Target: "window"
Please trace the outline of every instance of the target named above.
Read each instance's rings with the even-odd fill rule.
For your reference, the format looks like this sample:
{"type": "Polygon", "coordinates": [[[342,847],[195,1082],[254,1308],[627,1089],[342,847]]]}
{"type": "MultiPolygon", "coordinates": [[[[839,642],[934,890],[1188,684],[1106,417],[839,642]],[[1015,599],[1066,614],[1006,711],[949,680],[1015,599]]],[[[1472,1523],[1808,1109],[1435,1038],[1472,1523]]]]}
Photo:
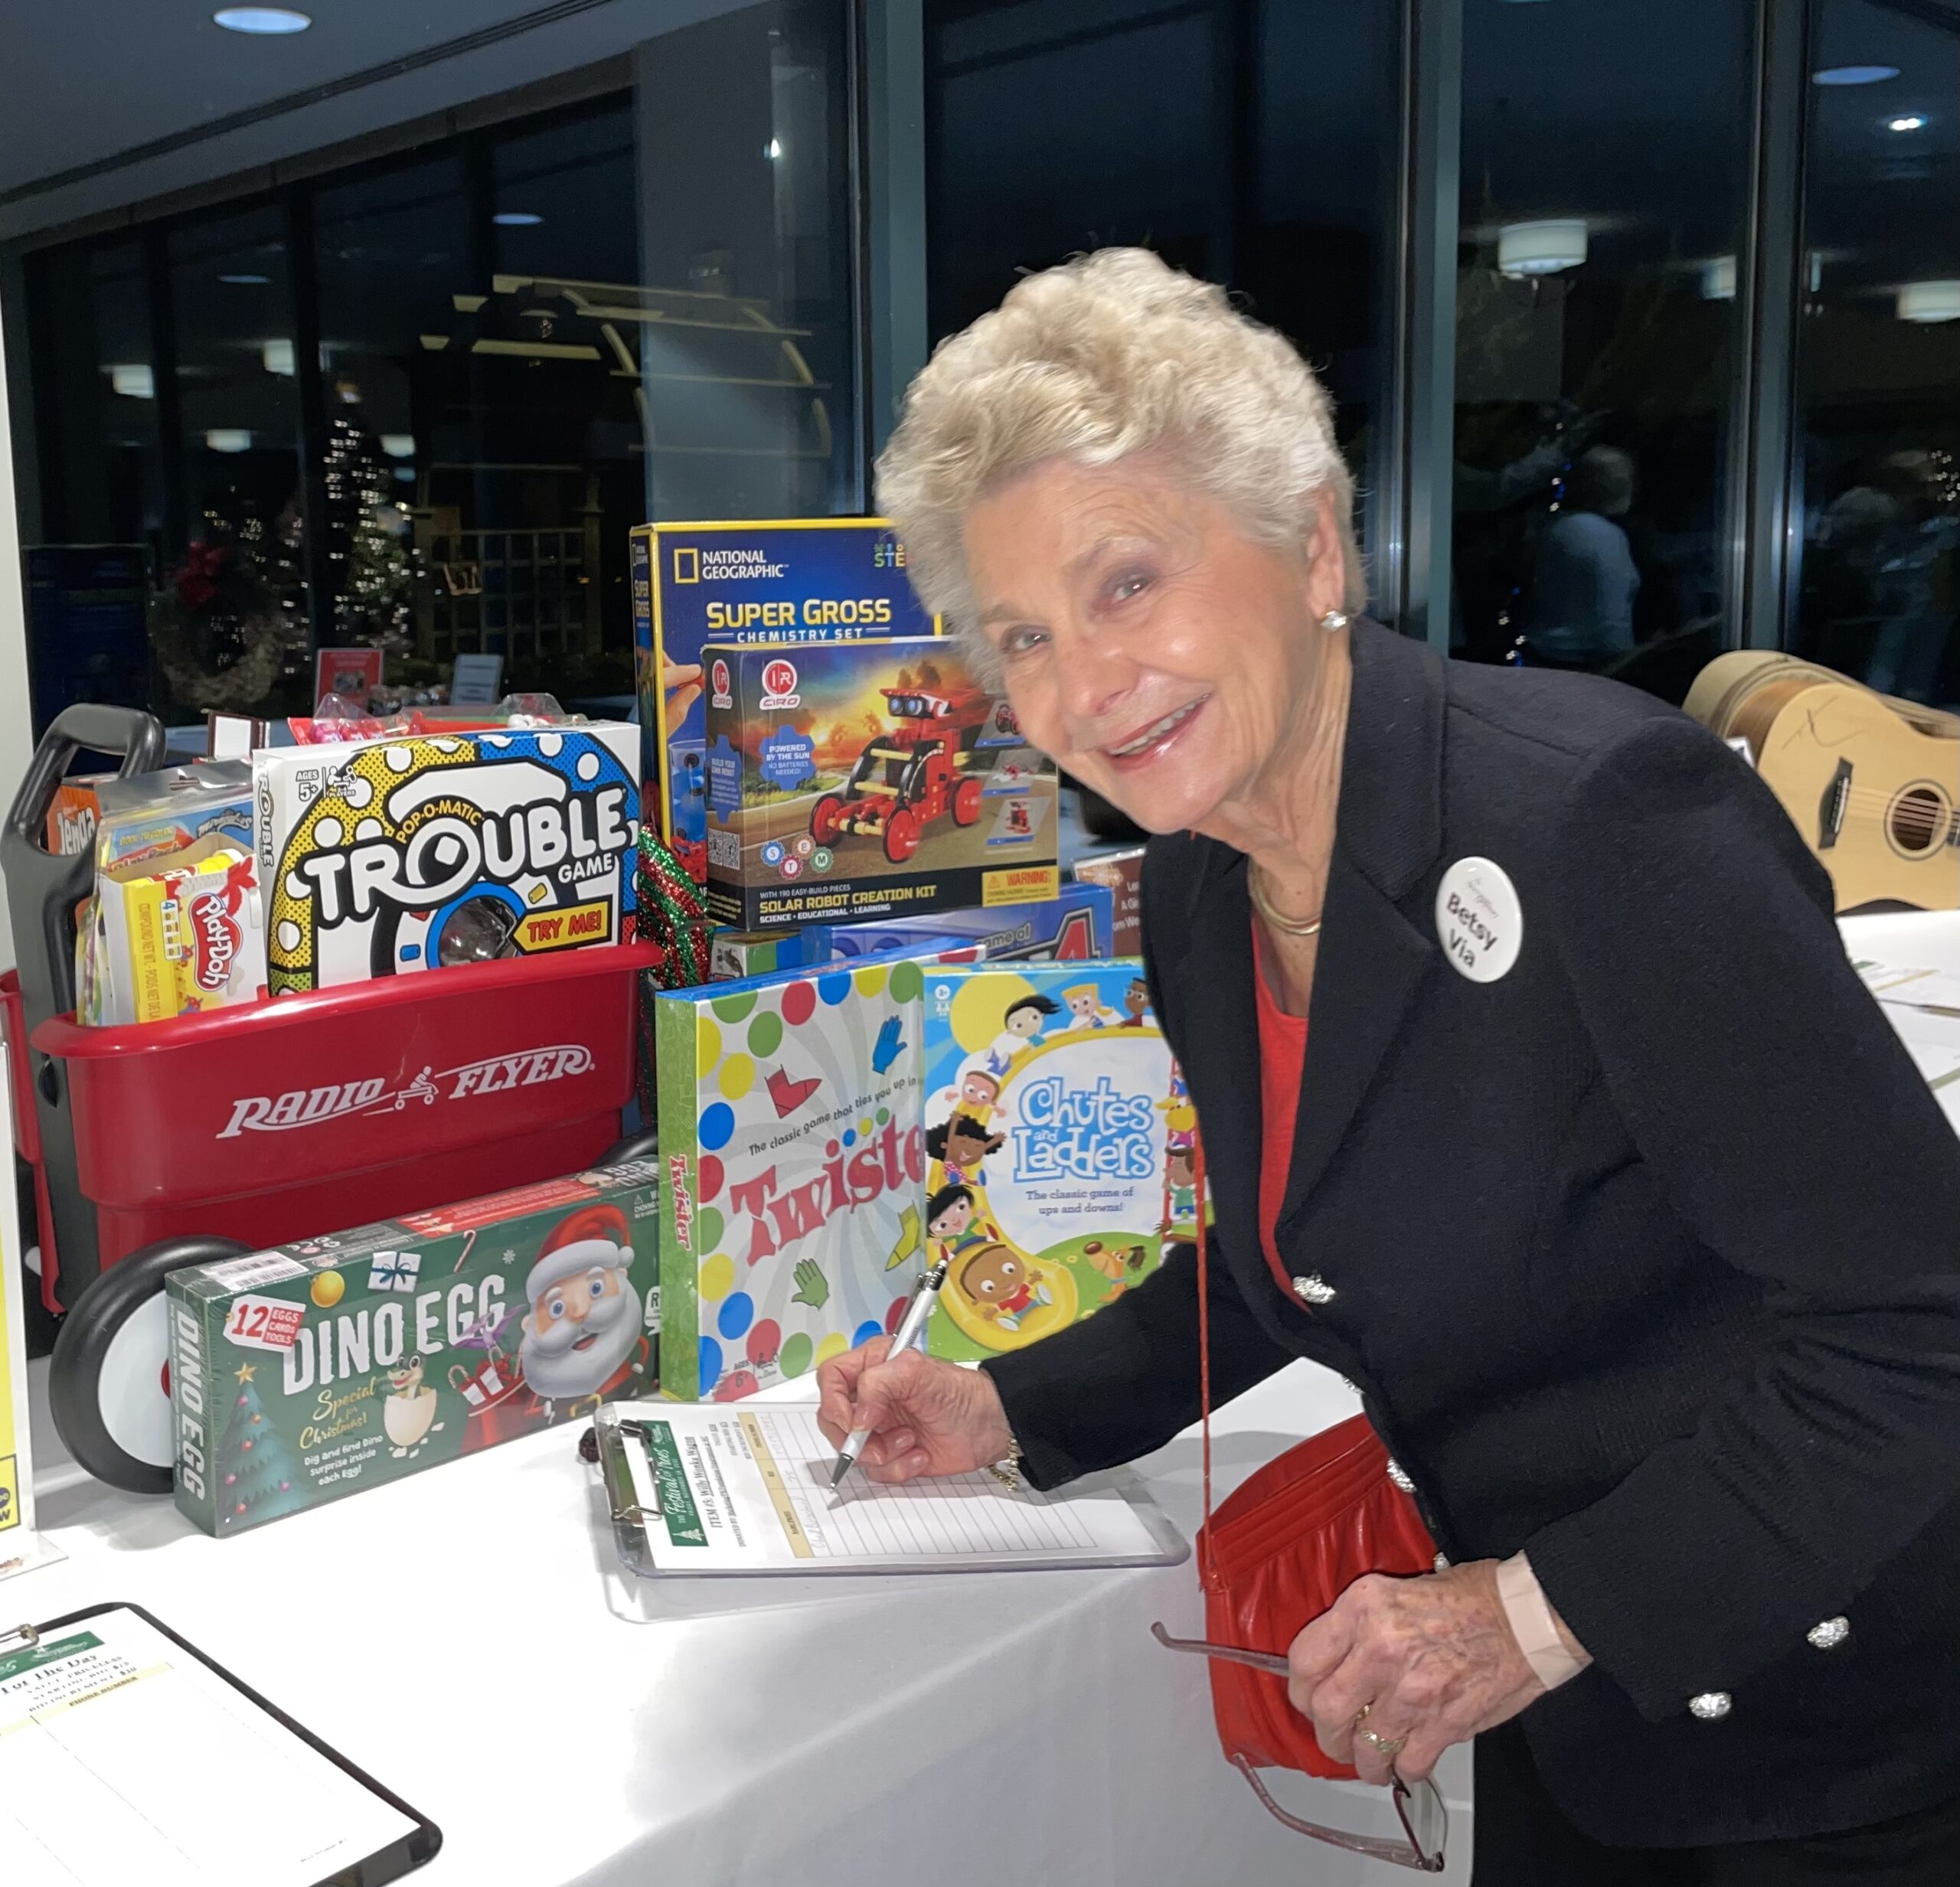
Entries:
{"type": "Polygon", "coordinates": [[[1397,8],[1276,0],[1233,8],[1145,0],[938,0],[926,5],[929,321],[935,338],[958,330],[998,303],[1021,274],[1102,246],[1150,246],[1175,266],[1231,286],[1256,316],[1289,334],[1321,374],[1336,403],[1338,433],[1364,484],[1368,483],[1387,351],[1386,254],[1397,136],[1397,8]]]}
{"type": "Polygon", "coordinates": [[[1737,323],[1736,272],[1744,237],[1754,54],[1748,8],[1687,0],[1582,0],[1555,6],[1465,0],[1451,644],[1459,655],[1608,671],[1675,699],[1723,643],[1723,548],[1737,323]]]}
{"type": "Polygon", "coordinates": [[[1860,0],[1821,0],[1815,18],[1813,67],[1820,73],[1858,72],[1867,82],[1811,85],[1805,217],[1809,280],[1799,340],[1798,415],[1803,493],[1802,560],[1793,647],[1798,653],[1864,680],[1880,691],[1939,705],[1960,699],[1960,9],[1904,9],[1860,0]]]}
{"type": "Polygon", "coordinates": [[[501,655],[505,684],[596,712],[629,712],[633,689],[629,529],[644,519],[818,515],[864,508],[847,21],[843,0],[769,0],[652,41],[635,55],[638,83],[100,239],[53,242],[27,254],[21,374],[35,400],[23,507],[34,625],[31,669],[39,724],[74,698],[148,706],[178,725],[219,707],[282,716],[310,708],[317,647],[380,646],[390,689],[438,688],[459,653],[501,655]]]}

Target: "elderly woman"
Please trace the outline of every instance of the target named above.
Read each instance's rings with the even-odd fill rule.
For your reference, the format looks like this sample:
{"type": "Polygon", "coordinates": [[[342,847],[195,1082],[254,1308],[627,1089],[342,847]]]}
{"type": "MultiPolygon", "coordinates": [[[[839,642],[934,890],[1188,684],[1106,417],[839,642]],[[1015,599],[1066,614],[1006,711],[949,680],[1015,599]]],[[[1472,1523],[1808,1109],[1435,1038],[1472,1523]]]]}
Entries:
{"type": "MultiPolygon", "coordinates": [[[[1824,877],[1749,769],[1671,709],[1585,677],[1458,666],[1364,621],[1349,488],[1322,390],[1287,343],[1145,253],[1119,250],[1038,274],[939,351],[913,386],[880,476],[920,589],[1003,681],[1028,738],[1156,835],[1145,872],[1145,948],[1155,1006],[1197,1102],[1216,1207],[1209,1302],[1215,1393],[1233,1395],[1302,1356],[1353,1380],[1449,1563],[1430,1577],[1361,1579],[1292,1646],[1290,1694],[1326,1748],[1377,1781],[1424,1776],[1449,1744],[1475,1737],[1478,1887],[1598,1887],[1614,1882],[1952,1882],[1960,1843],[1960,1148],[1841,948],[1824,877]]],[[[1197,1267],[1176,1259],[1089,1322],[971,1373],[874,1343],[825,1366],[823,1418],[834,1436],[870,1425],[869,1472],[892,1481],[1013,1458],[1044,1488],[1159,1446],[1197,1415],[1197,1267]]]]}

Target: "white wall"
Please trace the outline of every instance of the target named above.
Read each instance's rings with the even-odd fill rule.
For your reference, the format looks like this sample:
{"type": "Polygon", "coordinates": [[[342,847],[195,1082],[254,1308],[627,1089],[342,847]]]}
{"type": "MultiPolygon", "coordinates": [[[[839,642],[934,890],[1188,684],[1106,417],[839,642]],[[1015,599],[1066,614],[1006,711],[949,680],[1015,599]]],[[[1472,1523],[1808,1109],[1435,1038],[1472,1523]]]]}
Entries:
{"type": "MultiPolygon", "coordinates": [[[[4,336],[0,336],[0,811],[11,804],[34,747],[28,682],[25,612],[5,372],[4,336]]],[[[11,968],[16,961],[3,883],[0,885],[0,968],[11,968]]]]}

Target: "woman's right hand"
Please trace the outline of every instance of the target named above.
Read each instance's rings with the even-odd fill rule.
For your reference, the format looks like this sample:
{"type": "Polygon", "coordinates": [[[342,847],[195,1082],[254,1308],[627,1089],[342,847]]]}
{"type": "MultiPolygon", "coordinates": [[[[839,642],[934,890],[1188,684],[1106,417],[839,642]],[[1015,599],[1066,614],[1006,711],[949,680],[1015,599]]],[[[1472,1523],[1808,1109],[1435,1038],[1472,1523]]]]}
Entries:
{"type": "Polygon", "coordinates": [[[873,1481],[899,1484],[920,1477],[962,1474],[1005,1458],[1013,1447],[1012,1436],[998,1392],[988,1374],[923,1356],[914,1349],[890,1357],[891,1339],[880,1337],[822,1366],[818,1373],[820,1425],[828,1440],[838,1447],[859,1427],[872,1429],[858,1464],[873,1481]]]}

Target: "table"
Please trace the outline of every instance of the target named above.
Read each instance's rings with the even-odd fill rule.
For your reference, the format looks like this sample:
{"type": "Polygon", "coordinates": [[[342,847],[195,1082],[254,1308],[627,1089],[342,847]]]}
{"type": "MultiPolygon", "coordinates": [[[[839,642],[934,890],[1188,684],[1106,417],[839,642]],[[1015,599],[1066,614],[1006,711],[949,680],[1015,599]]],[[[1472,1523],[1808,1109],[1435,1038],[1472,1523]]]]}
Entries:
{"type": "MultiPolygon", "coordinates": [[[[1202,1663],[1161,1650],[1148,1636],[1155,1618],[1182,1634],[1201,1628],[1194,1568],[720,1583],[698,1580],[627,1588],[616,1574],[596,1484],[567,1428],[533,1437],[221,1543],[195,1533],[168,1502],[126,1497],[56,1464],[41,1477],[41,1523],[69,1559],[0,1587],[0,1614],[44,1618],[106,1599],[139,1601],[432,1817],[445,1833],[443,1853],[413,1879],[434,1887],[642,1887],[652,1881],[859,1887],[868,1878],[961,1887],[1057,1882],[1073,1886],[1387,1887],[1409,1874],[1305,1840],[1272,1822],[1218,1753],[1202,1663]]],[[[1280,1450],[1358,1408],[1339,1378],[1301,1362],[1223,1411],[1215,1425],[1218,1497],[1280,1450]]],[[[1364,1833],[1397,1832],[1387,1797],[1359,1786],[1286,1779],[1291,1805],[1364,1833]]],[[[1154,1493],[1187,1536],[1199,1519],[1199,1444],[1193,1432],[1138,1465],[1154,1493]]],[[[1469,1879],[1468,1751],[1456,1749],[1441,1772],[1452,1820],[1449,1883],[1469,1879]]],[[[36,1423],[44,1469],[57,1445],[45,1420],[36,1423]]]]}

